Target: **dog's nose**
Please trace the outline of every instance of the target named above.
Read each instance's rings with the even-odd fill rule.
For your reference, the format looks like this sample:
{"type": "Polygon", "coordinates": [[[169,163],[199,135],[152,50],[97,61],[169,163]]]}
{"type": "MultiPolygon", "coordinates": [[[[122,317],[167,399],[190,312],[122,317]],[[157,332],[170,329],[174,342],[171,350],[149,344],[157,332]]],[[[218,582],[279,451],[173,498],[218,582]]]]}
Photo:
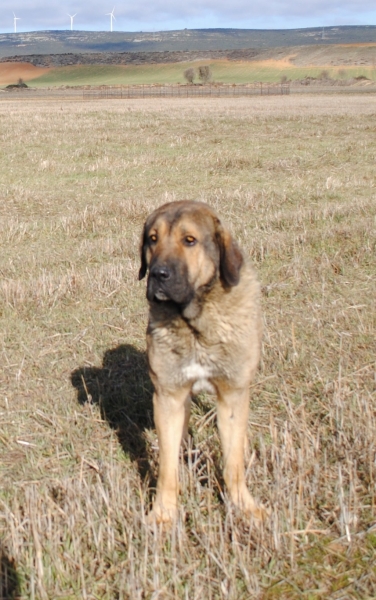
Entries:
{"type": "Polygon", "coordinates": [[[171,271],[170,270],[167,266],[163,265],[154,265],[151,269],[150,271],[150,275],[161,281],[165,281],[169,279],[171,275],[171,271]]]}

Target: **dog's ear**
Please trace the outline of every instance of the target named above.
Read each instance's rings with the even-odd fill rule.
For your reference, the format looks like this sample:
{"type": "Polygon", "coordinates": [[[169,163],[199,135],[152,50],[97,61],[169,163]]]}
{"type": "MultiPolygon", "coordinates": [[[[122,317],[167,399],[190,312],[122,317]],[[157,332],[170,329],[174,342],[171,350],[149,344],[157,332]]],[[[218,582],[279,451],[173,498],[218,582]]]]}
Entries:
{"type": "Polygon", "coordinates": [[[147,228],[145,223],[143,230],[141,241],[140,250],[141,265],[139,270],[138,279],[138,280],[142,280],[145,277],[147,270],[148,267],[146,259],[146,232],[147,228]]]}
{"type": "Polygon", "coordinates": [[[229,232],[222,225],[218,220],[216,231],[216,237],[220,254],[220,276],[225,286],[230,287],[236,286],[239,282],[240,274],[240,270],[243,263],[243,255],[238,245],[229,232]]]}

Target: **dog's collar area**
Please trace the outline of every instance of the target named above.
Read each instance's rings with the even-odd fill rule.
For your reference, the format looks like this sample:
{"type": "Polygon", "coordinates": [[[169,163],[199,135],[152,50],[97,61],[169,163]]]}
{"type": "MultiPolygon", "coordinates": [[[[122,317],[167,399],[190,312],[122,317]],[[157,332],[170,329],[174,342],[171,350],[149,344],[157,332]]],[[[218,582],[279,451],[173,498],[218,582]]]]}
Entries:
{"type": "Polygon", "coordinates": [[[187,325],[195,336],[198,337],[201,333],[192,325],[192,321],[198,318],[202,311],[201,303],[196,300],[193,300],[188,303],[180,304],[170,299],[162,300],[154,296],[152,300],[149,300],[150,307],[154,306],[160,308],[163,312],[163,313],[171,311],[171,313],[179,315],[187,325]]]}

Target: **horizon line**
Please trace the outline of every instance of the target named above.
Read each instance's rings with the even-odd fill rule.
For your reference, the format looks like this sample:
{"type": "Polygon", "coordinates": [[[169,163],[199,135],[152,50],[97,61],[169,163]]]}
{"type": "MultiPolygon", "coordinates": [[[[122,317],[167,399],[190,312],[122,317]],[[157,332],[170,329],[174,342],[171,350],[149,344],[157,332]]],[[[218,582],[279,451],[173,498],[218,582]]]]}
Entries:
{"type": "Polygon", "coordinates": [[[135,34],[133,33],[144,34],[148,33],[152,34],[182,31],[290,31],[313,30],[317,30],[337,28],[376,28],[376,24],[350,25],[334,25],[327,25],[285,28],[262,28],[258,27],[252,28],[230,27],[196,27],[175,29],[145,30],[116,30],[111,32],[107,29],[100,30],[84,29],[77,28],[72,30],[70,28],[52,29],[34,29],[26,31],[6,31],[0,32],[0,35],[9,35],[18,36],[23,34],[38,33],[50,33],[69,32],[70,34],[77,33],[110,33],[115,34],[124,33],[135,34]]]}

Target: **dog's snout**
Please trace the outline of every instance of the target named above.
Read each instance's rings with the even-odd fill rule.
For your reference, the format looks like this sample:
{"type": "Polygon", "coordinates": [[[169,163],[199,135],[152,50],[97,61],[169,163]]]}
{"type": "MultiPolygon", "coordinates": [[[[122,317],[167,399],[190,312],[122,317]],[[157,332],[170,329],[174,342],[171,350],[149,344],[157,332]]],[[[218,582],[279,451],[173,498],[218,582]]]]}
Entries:
{"type": "Polygon", "coordinates": [[[171,276],[171,270],[165,265],[155,265],[151,268],[150,272],[150,276],[154,277],[160,281],[167,281],[171,276]]]}

